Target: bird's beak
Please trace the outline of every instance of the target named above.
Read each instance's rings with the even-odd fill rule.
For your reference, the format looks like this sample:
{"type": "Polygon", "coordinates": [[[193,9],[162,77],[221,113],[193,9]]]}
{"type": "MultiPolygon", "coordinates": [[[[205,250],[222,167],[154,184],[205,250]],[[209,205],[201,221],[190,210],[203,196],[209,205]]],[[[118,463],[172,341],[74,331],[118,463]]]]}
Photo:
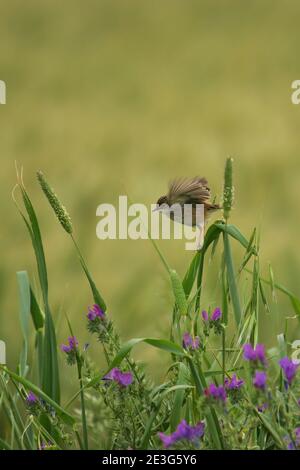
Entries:
{"type": "Polygon", "coordinates": [[[158,205],[151,211],[154,212],[155,212],[159,210],[159,206],[158,205]]]}

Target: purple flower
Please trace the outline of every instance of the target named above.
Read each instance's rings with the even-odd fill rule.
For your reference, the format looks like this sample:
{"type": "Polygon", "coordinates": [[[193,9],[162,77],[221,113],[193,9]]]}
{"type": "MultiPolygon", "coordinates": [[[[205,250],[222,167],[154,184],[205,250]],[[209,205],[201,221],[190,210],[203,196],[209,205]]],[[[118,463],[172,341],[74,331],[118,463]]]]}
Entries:
{"type": "Polygon", "coordinates": [[[253,348],[251,344],[248,343],[243,346],[244,354],[244,359],[253,362],[261,362],[262,365],[266,366],[265,348],[263,344],[257,344],[255,348],[253,348]]]}
{"type": "Polygon", "coordinates": [[[210,318],[206,310],[203,310],[202,313],[202,318],[205,322],[212,321],[210,322],[215,322],[219,320],[222,316],[222,313],[220,308],[218,306],[213,312],[210,318]]]}
{"type": "Polygon", "coordinates": [[[87,315],[87,317],[89,321],[94,321],[96,318],[105,319],[105,314],[100,307],[96,304],[94,304],[91,308],[90,306],[87,315]]]}
{"type": "MultiPolygon", "coordinates": [[[[295,450],[295,446],[293,442],[291,441],[289,441],[287,445],[287,449],[290,450],[295,450]]],[[[286,440],[288,441],[288,436],[286,440]]]]}
{"type": "Polygon", "coordinates": [[[286,379],[289,385],[291,384],[296,374],[299,364],[294,363],[293,361],[286,356],[287,357],[283,357],[279,362],[279,366],[280,365],[284,373],[286,379]]]}
{"type": "Polygon", "coordinates": [[[110,324],[104,311],[96,304],[92,305],[94,306],[88,308],[87,319],[88,319],[87,326],[88,331],[93,334],[97,334],[99,341],[103,342],[107,342],[108,337],[107,336],[107,332],[110,324]]]}
{"type": "Polygon", "coordinates": [[[39,450],[45,450],[50,447],[52,446],[51,442],[42,441],[40,445],[39,450]]]}
{"type": "Polygon", "coordinates": [[[186,420],[182,420],[179,424],[176,429],[172,434],[168,435],[160,432],[158,434],[165,448],[167,448],[173,445],[177,442],[181,440],[187,440],[191,442],[195,442],[203,436],[204,434],[205,425],[204,422],[200,422],[193,426],[189,425],[186,420]]]}
{"type": "Polygon", "coordinates": [[[212,397],[217,400],[221,400],[221,401],[225,402],[227,397],[225,388],[222,386],[217,386],[213,383],[211,383],[208,388],[205,389],[204,394],[208,397],[212,397]]]}
{"type": "Polygon", "coordinates": [[[38,415],[38,414],[40,410],[40,405],[41,403],[37,396],[31,391],[28,392],[25,402],[27,409],[28,412],[32,415],[38,415]]]}
{"type": "Polygon", "coordinates": [[[77,352],[78,342],[75,336],[70,336],[68,339],[68,345],[62,344],[61,346],[61,350],[66,354],[66,358],[67,362],[69,365],[73,365],[76,363],[77,357],[77,352]]]}
{"type": "Polygon", "coordinates": [[[183,342],[183,347],[186,349],[191,346],[193,340],[192,339],[191,335],[187,332],[186,331],[183,335],[183,339],[182,344],[183,342]]]}
{"type": "Polygon", "coordinates": [[[73,352],[71,351],[75,351],[78,345],[78,342],[75,336],[70,336],[68,339],[68,345],[62,344],[61,346],[61,350],[67,354],[73,352]]]}
{"type": "Polygon", "coordinates": [[[26,403],[28,406],[32,406],[37,404],[38,400],[37,396],[31,391],[29,391],[29,392],[26,399],[26,403]]]}
{"type": "Polygon", "coordinates": [[[225,388],[226,388],[230,390],[234,390],[239,389],[243,386],[244,382],[242,379],[238,379],[235,373],[232,377],[231,379],[226,378],[225,381],[225,388]]]}
{"type": "Polygon", "coordinates": [[[193,340],[192,346],[192,350],[193,348],[194,350],[199,348],[200,344],[200,340],[198,336],[196,336],[193,340]]]}
{"type": "Polygon", "coordinates": [[[187,349],[191,348],[189,349],[195,350],[199,348],[200,344],[200,340],[198,336],[197,335],[194,339],[188,332],[185,332],[183,335],[183,339],[182,343],[184,348],[187,349]]]}
{"type": "Polygon", "coordinates": [[[222,314],[222,313],[219,307],[217,307],[213,312],[211,316],[211,321],[216,322],[214,321],[218,321],[221,318],[222,314]]]}
{"type": "Polygon", "coordinates": [[[263,390],[264,390],[266,386],[266,382],[267,378],[266,372],[262,371],[256,371],[253,380],[253,385],[257,388],[263,390]]]}
{"type": "Polygon", "coordinates": [[[295,429],[296,443],[299,447],[300,443],[300,427],[298,427],[295,429]]]}
{"type": "Polygon", "coordinates": [[[265,348],[263,344],[257,344],[255,350],[257,358],[257,360],[261,362],[264,365],[266,365],[265,350],[265,348]]]}
{"type": "Polygon", "coordinates": [[[133,376],[131,372],[123,372],[118,368],[114,368],[103,378],[106,380],[111,380],[117,383],[122,387],[126,387],[130,385],[133,381],[133,376]]]}
{"type": "Polygon", "coordinates": [[[210,319],[209,318],[207,311],[203,310],[202,313],[202,317],[205,322],[206,322],[210,319]]]}
{"type": "Polygon", "coordinates": [[[251,344],[248,343],[243,346],[244,354],[244,359],[251,361],[255,361],[256,359],[256,353],[254,349],[253,349],[251,344]]]}
{"type": "Polygon", "coordinates": [[[167,435],[161,432],[159,432],[158,435],[161,440],[164,447],[164,448],[168,448],[169,447],[175,442],[171,433],[171,435],[167,435]]]}
{"type": "Polygon", "coordinates": [[[268,403],[264,402],[266,403],[261,404],[263,405],[258,405],[257,408],[258,411],[262,413],[263,412],[268,408],[268,403]]]}
{"type": "Polygon", "coordinates": [[[214,330],[215,334],[220,334],[222,331],[222,327],[223,329],[220,319],[221,321],[222,314],[221,310],[218,306],[212,313],[210,317],[208,313],[208,312],[204,310],[202,312],[202,318],[204,322],[203,329],[205,336],[209,336],[209,333],[212,328],[214,330]]]}
{"type": "Polygon", "coordinates": [[[283,439],[285,439],[287,443],[287,449],[290,450],[295,450],[295,449],[300,447],[300,427],[297,427],[294,431],[293,441],[289,436],[287,436],[283,439]]]}

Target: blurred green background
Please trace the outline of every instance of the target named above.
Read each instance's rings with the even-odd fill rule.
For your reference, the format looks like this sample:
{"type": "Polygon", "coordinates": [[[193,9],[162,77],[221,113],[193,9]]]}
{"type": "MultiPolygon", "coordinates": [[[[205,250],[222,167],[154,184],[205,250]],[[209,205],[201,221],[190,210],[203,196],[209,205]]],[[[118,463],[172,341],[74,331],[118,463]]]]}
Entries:
{"type": "MultiPolygon", "coordinates": [[[[231,219],[248,237],[255,225],[261,226],[261,253],[263,270],[271,260],[276,278],[297,294],[299,290],[300,254],[298,246],[300,145],[299,141],[300,107],[291,104],[291,84],[300,74],[298,55],[300,5],[298,1],[258,0],[254,1],[114,0],[66,1],[50,0],[2,1],[0,17],[0,78],[7,84],[7,105],[0,106],[1,138],[1,198],[0,337],[6,341],[9,366],[15,366],[19,352],[18,294],[15,272],[26,268],[32,278],[36,276],[34,258],[26,229],[11,200],[11,191],[16,181],[14,163],[24,167],[25,183],[39,215],[49,269],[50,299],[57,320],[59,343],[67,334],[64,312],[69,315],[76,333],[82,342],[87,340],[84,315],[92,299],[71,243],[57,222],[38,186],[35,171],[41,168],[71,213],[79,243],[112,315],[124,338],[140,336],[162,336],[167,330],[172,302],[168,281],[158,258],[149,241],[99,241],[96,237],[96,208],[101,202],[117,203],[119,194],[128,194],[134,201],[150,204],[165,192],[169,179],[178,176],[205,175],[209,180],[213,193],[220,199],[225,158],[230,154],[235,160],[236,204],[231,219]]],[[[184,251],[184,241],[160,241],[160,246],[172,266],[183,274],[192,256],[191,252],[184,251]]],[[[160,373],[161,355],[150,348],[140,349],[139,357],[150,360],[154,376],[160,373]]],[[[214,296],[215,279],[207,277],[205,288],[205,302],[218,301],[214,296]]],[[[278,296],[278,312],[284,316],[292,315],[290,305],[278,296]]],[[[93,345],[93,357],[100,365],[102,352],[93,345]]],[[[266,331],[274,320],[267,317],[266,331]]]]}

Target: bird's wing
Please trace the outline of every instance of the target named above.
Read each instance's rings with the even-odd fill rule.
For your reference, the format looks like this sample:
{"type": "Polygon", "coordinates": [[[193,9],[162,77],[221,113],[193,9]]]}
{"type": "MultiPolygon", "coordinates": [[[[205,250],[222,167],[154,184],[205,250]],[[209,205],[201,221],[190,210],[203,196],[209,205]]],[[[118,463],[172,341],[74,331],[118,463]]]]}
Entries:
{"type": "Polygon", "coordinates": [[[177,203],[191,203],[202,204],[208,202],[210,198],[210,190],[206,178],[195,177],[193,178],[184,178],[173,180],[169,185],[168,200],[170,205],[177,203]]]}

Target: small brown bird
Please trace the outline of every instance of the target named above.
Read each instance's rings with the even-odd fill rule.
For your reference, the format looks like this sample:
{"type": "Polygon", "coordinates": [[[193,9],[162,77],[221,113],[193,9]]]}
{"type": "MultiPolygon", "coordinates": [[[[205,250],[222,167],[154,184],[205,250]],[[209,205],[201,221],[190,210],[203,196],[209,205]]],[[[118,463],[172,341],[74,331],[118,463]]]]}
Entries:
{"type": "Polygon", "coordinates": [[[168,193],[158,199],[156,209],[169,216],[171,219],[185,224],[186,222],[183,217],[183,210],[181,219],[176,218],[170,208],[173,204],[179,204],[182,209],[185,204],[191,205],[192,213],[191,221],[188,225],[197,226],[196,215],[196,211],[197,205],[204,205],[204,221],[206,221],[212,213],[222,208],[218,205],[210,202],[211,193],[206,178],[202,177],[195,177],[193,178],[183,178],[174,180],[170,183],[168,193]]]}

